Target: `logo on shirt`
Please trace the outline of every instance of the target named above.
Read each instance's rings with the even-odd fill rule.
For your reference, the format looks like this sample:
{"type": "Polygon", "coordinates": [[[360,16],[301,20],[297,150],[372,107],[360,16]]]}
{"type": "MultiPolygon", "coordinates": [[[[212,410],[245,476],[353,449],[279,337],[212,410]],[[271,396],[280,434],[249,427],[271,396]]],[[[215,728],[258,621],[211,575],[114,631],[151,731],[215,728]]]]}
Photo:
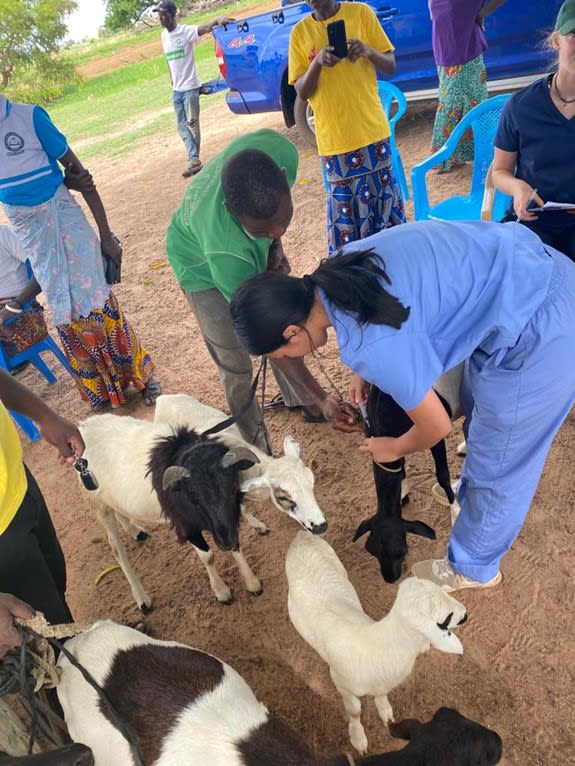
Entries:
{"type": "Polygon", "coordinates": [[[310,63],[314,60],[317,55],[317,51],[314,45],[308,55],[308,60],[310,63]]]}
{"type": "Polygon", "coordinates": [[[24,138],[18,134],[14,132],[8,132],[4,137],[4,145],[7,150],[9,155],[19,154],[23,151],[25,144],[24,138]]]}

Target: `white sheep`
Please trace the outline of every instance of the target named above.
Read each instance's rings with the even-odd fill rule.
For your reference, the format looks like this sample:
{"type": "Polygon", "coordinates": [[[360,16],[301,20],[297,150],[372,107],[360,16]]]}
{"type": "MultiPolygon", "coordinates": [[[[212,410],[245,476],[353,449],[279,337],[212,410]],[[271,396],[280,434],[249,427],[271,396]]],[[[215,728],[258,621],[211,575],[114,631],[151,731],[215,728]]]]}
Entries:
{"type": "MultiPolygon", "coordinates": [[[[240,489],[250,499],[263,499],[269,497],[278,510],[284,512],[314,534],[322,534],[327,528],[327,523],[314,495],[314,474],[301,458],[299,445],[290,435],[284,438],[284,455],[277,458],[271,457],[254,446],[246,443],[235,424],[217,434],[220,439],[229,446],[246,445],[258,458],[259,462],[247,470],[240,473],[240,489]]],[[[156,399],[154,422],[186,425],[200,433],[225,420],[227,416],[220,411],[202,403],[189,395],[181,394],[168,395],[164,394],[156,399]]],[[[248,521],[251,516],[244,511],[248,521]]],[[[265,527],[261,531],[267,531],[265,527]]]]}
{"type": "Polygon", "coordinates": [[[375,621],[366,614],[341,562],[332,547],[325,541],[300,531],[290,545],[286,559],[286,572],[289,586],[288,605],[289,616],[295,628],[329,665],[331,678],[342,698],[345,709],[349,716],[349,732],[351,744],[361,754],[367,750],[368,742],[361,720],[361,696],[372,695],[383,723],[394,720],[387,694],[405,680],[411,671],[418,655],[427,651],[432,646],[446,653],[463,654],[462,644],[450,629],[463,623],[467,617],[465,607],[432,582],[409,577],[400,584],[394,606],[382,620],[375,621]]]}

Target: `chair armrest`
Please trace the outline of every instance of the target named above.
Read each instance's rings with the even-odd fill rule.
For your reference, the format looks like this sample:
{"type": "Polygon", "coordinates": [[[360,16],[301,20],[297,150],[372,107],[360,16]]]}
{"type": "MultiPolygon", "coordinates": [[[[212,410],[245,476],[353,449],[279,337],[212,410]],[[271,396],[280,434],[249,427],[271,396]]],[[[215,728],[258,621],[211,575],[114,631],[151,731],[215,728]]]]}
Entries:
{"type": "Polygon", "coordinates": [[[492,165],[491,163],[486,174],[484,192],[481,207],[480,219],[483,221],[493,221],[493,206],[495,194],[495,188],[492,179],[492,165]]]}

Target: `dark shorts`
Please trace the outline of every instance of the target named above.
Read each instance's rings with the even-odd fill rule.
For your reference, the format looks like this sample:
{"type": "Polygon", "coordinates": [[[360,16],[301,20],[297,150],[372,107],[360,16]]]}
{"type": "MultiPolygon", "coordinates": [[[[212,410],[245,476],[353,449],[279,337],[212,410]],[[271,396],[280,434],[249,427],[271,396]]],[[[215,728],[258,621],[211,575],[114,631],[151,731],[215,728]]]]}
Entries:
{"type": "Polygon", "coordinates": [[[4,533],[0,535],[0,591],[13,594],[43,613],[49,622],[55,624],[72,622],[73,619],[65,599],[66,583],[66,570],[64,557],[46,504],[39,488],[30,471],[26,468],[28,487],[25,497],[14,518],[4,533]]]}

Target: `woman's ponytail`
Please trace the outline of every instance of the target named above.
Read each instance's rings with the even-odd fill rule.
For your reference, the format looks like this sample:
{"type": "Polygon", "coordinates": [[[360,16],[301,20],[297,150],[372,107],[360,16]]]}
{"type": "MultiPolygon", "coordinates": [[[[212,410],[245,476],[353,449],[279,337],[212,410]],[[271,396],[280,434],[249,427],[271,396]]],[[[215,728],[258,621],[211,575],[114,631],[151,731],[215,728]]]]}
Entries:
{"type": "Polygon", "coordinates": [[[399,299],[387,292],[382,283],[391,284],[383,259],[371,250],[366,250],[336,256],[323,260],[318,268],[309,278],[315,286],[322,289],[331,303],[347,313],[355,317],[359,324],[384,324],[398,329],[409,316],[410,309],[402,304],[399,299]]]}

